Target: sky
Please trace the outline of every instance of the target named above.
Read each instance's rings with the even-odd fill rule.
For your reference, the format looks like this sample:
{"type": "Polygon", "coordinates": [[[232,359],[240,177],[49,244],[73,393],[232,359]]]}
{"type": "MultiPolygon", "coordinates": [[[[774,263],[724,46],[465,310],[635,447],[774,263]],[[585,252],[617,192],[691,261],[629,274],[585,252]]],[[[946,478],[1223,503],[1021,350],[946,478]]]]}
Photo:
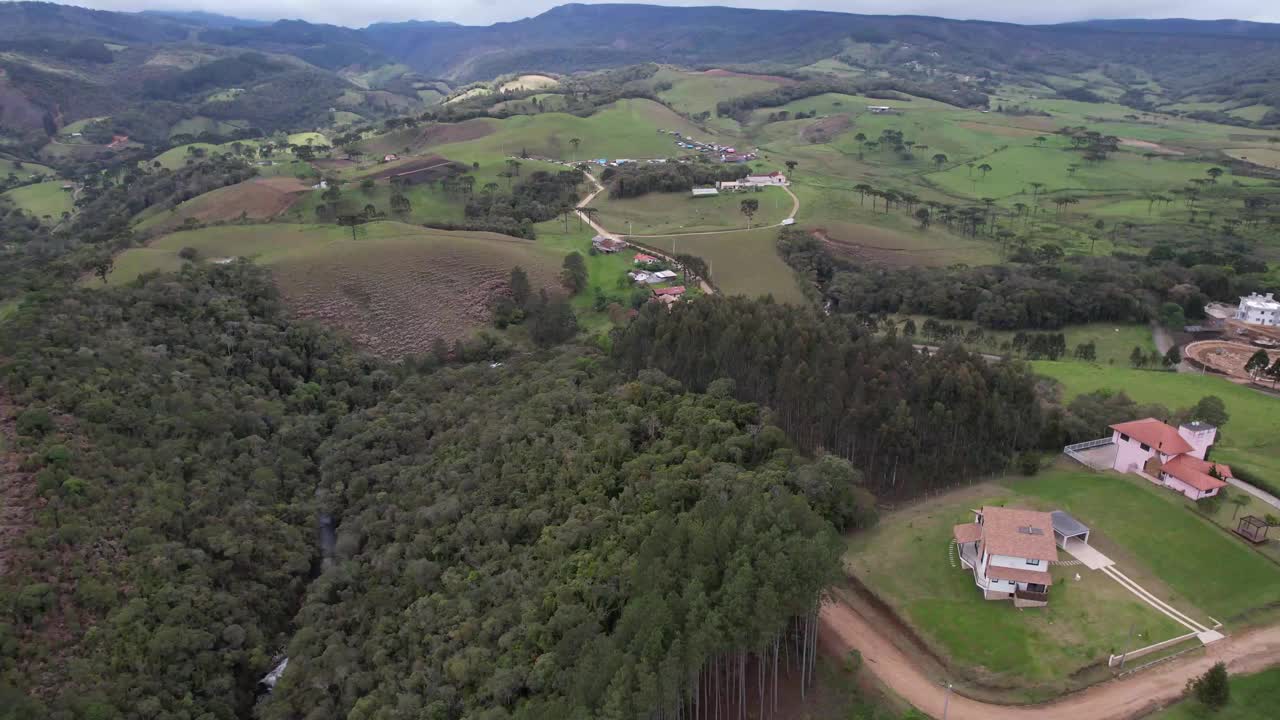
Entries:
{"type": "MultiPolygon", "coordinates": [[[[655,0],[649,4],[674,5],[720,5],[764,9],[808,9],[870,14],[912,14],[1025,23],[1048,23],[1101,18],[1155,18],[1236,19],[1280,23],[1280,2],[1269,0],[1075,0],[1056,3],[1037,3],[1024,0],[796,0],[721,0],[710,2],[683,0],[655,0]]],[[[520,19],[540,13],[567,0],[330,0],[76,0],[73,4],[97,9],[125,11],[150,10],[200,10],[251,19],[273,20],[284,18],[359,27],[378,21],[433,20],[479,25],[520,19]]]]}

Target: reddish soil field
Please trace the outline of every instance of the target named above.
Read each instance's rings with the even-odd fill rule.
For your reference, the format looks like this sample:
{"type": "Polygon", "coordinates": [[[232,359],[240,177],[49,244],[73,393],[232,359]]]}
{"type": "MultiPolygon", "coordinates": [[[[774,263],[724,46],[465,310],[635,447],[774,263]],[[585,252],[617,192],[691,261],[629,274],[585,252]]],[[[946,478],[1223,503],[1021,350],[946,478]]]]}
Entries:
{"type": "Polygon", "coordinates": [[[390,163],[382,166],[374,172],[365,176],[377,180],[389,179],[394,176],[421,170],[428,171],[419,174],[419,179],[424,175],[429,175],[434,179],[447,176],[453,167],[459,167],[457,163],[437,155],[431,155],[394,163],[390,163]]]}
{"type": "MultiPolygon", "coordinates": [[[[1210,340],[1192,343],[1184,348],[1184,355],[1211,369],[1216,370],[1237,379],[1247,380],[1250,376],[1244,370],[1244,366],[1248,361],[1260,348],[1251,345],[1217,340],[1210,340]]],[[[1280,356],[1280,351],[1268,350],[1269,363],[1274,363],[1280,356]]]]}
{"type": "Polygon", "coordinates": [[[437,337],[451,346],[455,340],[469,337],[476,329],[489,324],[491,299],[504,288],[512,265],[524,266],[534,287],[555,287],[557,274],[554,254],[544,256],[533,243],[487,234],[476,240],[460,236],[437,241],[411,236],[356,242],[320,255],[278,263],[272,270],[283,295],[299,315],[339,328],[361,346],[381,356],[397,359],[408,355],[428,352],[437,337]]]}
{"type": "Polygon", "coordinates": [[[184,203],[155,226],[162,229],[180,226],[187,218],[193,218],[202,222],[234,221],[243,215],[246,219],[257,220],[270,219],[286,211],[310,189],[305,183],[290,177],[253,178],[238,184],[218,189],[184,203]]]}
{"type": "Polygon", "coordinates": [[[757,79],[777,83],[781,85],[792,85],[798,82],[793,79],[774,75],[754,74],[737,72],[721,69],[711,69],[703,72],[704,75],[718,77],[737,77],[757,79]]]}
{"type": "Polygon", "coordinates": [[[853,125],[852,121],[847,114],[839,114],[818,121],[805,128],[802,133],[805,140],[812,143],[825,143],[853,125]]]}

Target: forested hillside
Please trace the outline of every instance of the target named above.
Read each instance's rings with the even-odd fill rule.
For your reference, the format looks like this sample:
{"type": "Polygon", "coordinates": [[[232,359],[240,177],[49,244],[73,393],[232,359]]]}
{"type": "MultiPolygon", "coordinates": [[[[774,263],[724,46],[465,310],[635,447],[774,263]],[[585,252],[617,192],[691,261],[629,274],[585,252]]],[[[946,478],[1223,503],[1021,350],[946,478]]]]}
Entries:
{"type": "Polygon", "coordinates": [[[865,473],[869,486],[879,494],[906,496],[953,485],[959,480],[1006,467],[1017,451],[1037,446],[1041,417],[1032,379],[1024,368],[1007,364],[991,365],[979,356],[954,348],[932,355],[921,355],[899,339],[876,337],[847,318],[826,318],[815,310],[735,298],[710,298],[666,311],[649,307],[616,339],[615,355],[626,368],[657,368],[695,389],[705,389],[720,378],[731,378],[738,398],[767,405],[776,413],[775,420],[805,452],[826,451],[848,459],[865,473]]]}
{"type": "Polygon", "coordinates": [[[326,332],[287,320],[264,270],[238,263],[153,278],[123,290],[61,290],[36,296],[3,326],[5,407],[20,407],[5,447],[34,480],[29,529],[3,548],[10,571],[0,593],[0,693],[14,718],[180,717],[192,707],[208,718],[247,717],[256,702],[255,684],[286,652],[293,662],[262,717],[379,717],[413,698],[413,712],[446,718],[502,709],[527,717],[617,717],[676,705],[741,680],[753,653],[752,674],[779,660],[779,640],[794,644],[792,664],[812,663],[812,612],[821,589],[838,574],[838,530],[872,522],[871,499],[847,462],[803,460],[760,408],[731,399],[732,382],[721,380],[700,396],[655,371],[625,381],[594,351],[572,347],[493,368],[486,364],[433,370],[433,363],[392,367],[361,358],[326,332]],[[328,516],[337,527],[336,538],[315,537],[328,516]]]}

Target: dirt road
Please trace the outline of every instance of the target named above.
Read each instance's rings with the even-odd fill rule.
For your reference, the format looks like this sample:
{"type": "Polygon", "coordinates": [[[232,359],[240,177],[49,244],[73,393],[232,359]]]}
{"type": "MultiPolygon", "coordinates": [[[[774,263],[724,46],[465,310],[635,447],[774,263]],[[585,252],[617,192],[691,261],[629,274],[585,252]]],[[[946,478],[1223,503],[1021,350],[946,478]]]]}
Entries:
{"type": "MultiPolygon", "coordinates": [[[[607,230],[589,214],[581,210],[588,206],[605,188],[594,175],[588,172],[584,173],[596,189],[592,192],[577,205],[575,212],[581,220],[585,222],[598,234],[602,236],[627,242],[625,235],[618,235],[607,230]]],[[[642,248],[646,253],[660,257],[674,264],[676,263],[674,258],[657,250],[646,248],[642,248]]],[[[705,280],[700,279],[699,284],[703,293],[708,295],[715,294],[715,288],[705,280]]]]}
{"type": "MultiPolygon", "coordinates": [[[[1206,646],[1204,653],[1188,656],[1039,705],[1006,706],[980,702],[951,693],[946,720],[1132,720],[1175,700],[1182,694],[1187,680],[1203,673],[1218,660],[1224,661],[1232,673],[1256,672],[1280,663],[1280,625],[1243,634],[1206,646]]],[[[822,608],[820,631],[827,646],[859,650],[867,668],[883,683],[912,705],[935,718],[942,718],[947,692],[937,679],[926,674],[875,624],[847,604],[833,601],[822,608]]]]}

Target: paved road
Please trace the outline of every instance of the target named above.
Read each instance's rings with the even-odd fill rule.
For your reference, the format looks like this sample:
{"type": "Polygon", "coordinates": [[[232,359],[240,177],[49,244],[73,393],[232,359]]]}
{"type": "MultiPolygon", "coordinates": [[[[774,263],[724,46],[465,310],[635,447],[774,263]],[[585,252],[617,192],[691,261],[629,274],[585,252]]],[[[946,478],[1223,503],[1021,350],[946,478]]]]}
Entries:
{"type": "MultiPolygon", "coordinates": [[[[1202,674],[1217,661],[1224,661],[1231,673],[1257,672],[1280,663],[1280,625],[1234,636],[1205,647],[1203,653],[1187,656],[1071,694],[1050,703],[1021,706],[1007,706],[982,702],[951,694],[947,720],[1132,720],[1143,716],[1155,708],[1173,702],[1182,695],[1187,680],[1202,674]]],[[[883,683],[906,701],[935,718],[941,718],[947,693],[937,677],[931,677],[893,643],[893,630],[868,619],[846,603],[834,602],[824,606],[820,615],[820,630],[827,647],[834,647],[842,653],[852,649],[859,650],[867,668],[883,683]]]]}
{"type": "Polygon", "coordinates": [[[1233,486],[1256,497],[1265,503],[1279,510],[1280,510],[1280,499],[1269,493],[1235,478],[1227,478],[1227,482],[1233,486]]]}

